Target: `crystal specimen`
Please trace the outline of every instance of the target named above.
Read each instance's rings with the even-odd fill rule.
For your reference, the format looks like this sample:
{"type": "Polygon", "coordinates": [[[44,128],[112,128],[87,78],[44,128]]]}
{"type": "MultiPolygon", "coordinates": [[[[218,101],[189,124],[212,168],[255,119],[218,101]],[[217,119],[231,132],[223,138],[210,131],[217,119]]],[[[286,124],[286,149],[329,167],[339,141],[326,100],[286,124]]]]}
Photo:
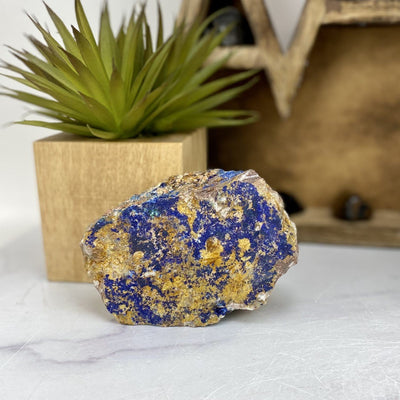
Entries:
{"type": "Polygon", "coordinates": [[[87,271],[100,293],[107,308],[119,322],[126,324],[147,324],[165,326],[203,326],[216,323],[228,313],[238,309],[253,310],[265,303],[278,278],[297,261],[296,227],[284,210],[281,198],[253,171],[234,171],[210,170],[203,173],[194,173],[173,177],[148,191],[134,196],[101,218],[88,229],[81,242],[87,271]]]}
{"type": "Polygon", "coordinates": [[[350,194],[344,193],[338,197],[334,205],[333,212],[335,217],[345,220],[349,221],[353,221],[368,220],[372,217],[372,209],[370,205],[363,199],[359,195],[355,194],[350,194]]]}

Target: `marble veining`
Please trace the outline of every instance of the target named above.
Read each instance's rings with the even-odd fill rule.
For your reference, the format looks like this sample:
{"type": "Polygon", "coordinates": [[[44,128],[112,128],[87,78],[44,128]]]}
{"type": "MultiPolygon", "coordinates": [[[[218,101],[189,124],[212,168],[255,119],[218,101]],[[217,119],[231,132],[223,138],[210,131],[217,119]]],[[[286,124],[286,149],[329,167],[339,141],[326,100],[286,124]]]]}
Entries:
{"type": "Polygon", "coordinates": [[[400,250],[317,245],[301,245],[299,263],[288,276],[282,277],[267,305],[251,313],[240,310],[210,329],[166,328],[120,325],[108,314],[91,284],[54,283],[46,280],[39,226],[26,227],[21,224],[20,235],[15,234],[15,241],[0,241],[0,263],[3,267],[0,283],[0,399],[13,400],[73,399],[126,400],[185,400],[189,398],[203,400],[266,400],[321,400],[398,400],[400,396],[400,341],[399,337],[400,315],[400,250]]]}

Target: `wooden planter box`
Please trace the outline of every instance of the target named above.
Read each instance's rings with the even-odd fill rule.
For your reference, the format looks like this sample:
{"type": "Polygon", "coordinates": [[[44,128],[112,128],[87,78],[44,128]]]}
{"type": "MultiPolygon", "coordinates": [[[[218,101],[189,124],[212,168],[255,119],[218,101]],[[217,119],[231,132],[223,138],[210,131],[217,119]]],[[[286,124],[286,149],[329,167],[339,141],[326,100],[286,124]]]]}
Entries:
{"type": "Polygon", "coordinates": [[[34,142],[34,149],[37,179],[42,221],[42,227],[48,279],[58,281],[88,281],[83,265],[83,259],[79,243],[86,228],[104,213],[135,194],[146,190],[172,175],[206,169],[206,131],[202,129],[189,134],[174,134],[148,139],[136,139],[110,142],[98,139],[85,138],[63,133],[34,142]]]}

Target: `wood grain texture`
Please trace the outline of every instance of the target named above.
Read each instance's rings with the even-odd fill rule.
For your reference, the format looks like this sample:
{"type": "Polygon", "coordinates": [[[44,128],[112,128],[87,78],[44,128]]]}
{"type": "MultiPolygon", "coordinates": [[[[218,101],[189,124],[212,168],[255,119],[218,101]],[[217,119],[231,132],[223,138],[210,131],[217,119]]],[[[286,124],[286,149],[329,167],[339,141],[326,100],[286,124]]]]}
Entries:
{"type": "Polygon", "coordinates": [[[364,0],[360,1],[336,0],[326,0],[326,13],[322,23],[327,24],[342,24],[365,23],[394,23],[400,21],[400,2],[396,0],[364,0]]]}
{"type": "Polygon", "coordinates": [[[264,59],[265,57],[262,51],[256,46],[231,46],[229,47],[220,47],[215,50],[208,59],[206,63],[211,63],[216,61],[229,55],[231,55],[227,62],[225,66],[226,68],[237,69],[264,69],[265,63],[264,59]]]}
{"type": "Polygon", "coordinates": [[[309,207],[329,207],[342,191],[353,191],[365,198],[374,208],[400,210],[400,115],[399,111],[400,97],[400,54],[398,50],[400,41],[400,29],[396,26],[362,27],[323,26],[320,31],[315,45],[310,55],[310,62],[301,88],[294,102],[290,119],[282,120],[275,110],[274,101],[268,81],[260,74],[260,83],[226,107],[259,110],[260,120],[255,124],[238,128],[222,129],[210,132],[210,166],[228,169],[255,169],[275,188],[295,194],[303,204],[309,207]]]}
{"type": "Polygon", "coordinates": [[[34,147],[36,168],[48,278],[57,281],[88,281],[83,266],[83,260],[79,245],[84,230],[104,213],[135,194],[146,190],[172,175],[190,171],[206,169],[206,133],[204,129],[190,134],[177,134],[148,139],[138,139],[110,142],[97,139],[89,139],[67,134],[60,134],[35,142],[34,147]]]}
{"type": "Polygon", "coordinates": [[[287,53],[281,55],[276,62],[269,65],[267,64],[268,72],[271,77],[271,85],[274,95],[278,111],[282,117],[288,117],[291,112],[291,106],[301,82],[307,62],[308,56],[314,44],[325,10],[325,5],[323,0],[309,0],[306,4],[301,17],[294,37],[287,53]]]}
{"type": "Polygon", "coordinates": [[[298,237],[301,242],[330,243],[337,244],[347,244],[373,246],[400,247],[400,211],[386,210],[376,210],[371,220],[367,221],[362,221],[350,222],[337,219],[332,216],[330,209],[326,208],[310,208],[305,211],[292,217],[298,229],[298,237]]]}
{"type": "Polygon", "coordinates": [[[207,135],[203,129],[203,132],[199,134],[193,135],[187,135],[183,140],[183,145],[182,153],[183,161],[183,166],[182,170],[185,172],[190,172],[205,171],[207,168],[208,144],[207,135]]]}
{"type": "MultiPolygon", "coordinates": [[[[245,14],[255,38],[255,45],[238,48],[233,47],[233,55],[227,64],[228,68],[240,69],[263,68],[268,78],[276,107],[281,117],[286,119],[290,115],[293,103],[299,88],[307,63],[309,54],[312,48],[321,25],[332,24],[377,23],[391,23],[400,22],[400,0],[308,0],[305,5],[291,45],[286,53],[282,51],[279,44],[263,0],[242,0],[239,7],[245,14]]],[[[186,14],[188,24],[198,15],[204,15],[208,8],[209,0],[183,0],[182,4],[181,15],[186,14]]],[[[210,58],[210,61],[214,61],[231,51],[225,48],[216,50],[210,58]]]]}

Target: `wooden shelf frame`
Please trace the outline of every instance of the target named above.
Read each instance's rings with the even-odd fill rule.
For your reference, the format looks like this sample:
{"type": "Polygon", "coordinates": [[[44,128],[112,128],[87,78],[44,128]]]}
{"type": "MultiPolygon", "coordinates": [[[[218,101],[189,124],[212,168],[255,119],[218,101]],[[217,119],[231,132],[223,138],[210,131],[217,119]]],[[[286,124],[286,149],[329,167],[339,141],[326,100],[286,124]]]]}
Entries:
{"type": "Polygon", "coordinates": [[[311,207],[298,214],[294,214],[292,218],[298,229],[298,235],[299,241],[305,242],[358,245],[393,247],[400,247],[400,211],[392,210],[376,210],[370,220],[364,221],[346,221],[338,219],[332,216],[332,211],[327,208],[323,208],[311,207]]]}
{"type": "MultiPolygon", "coordinates": [[[[400,0],[306,0],[297,28],[287,52],[282,51],[274,31],[264,0],[241,0],[241,8],[244,12],[254,36],[255,44],[250,46],[219,47],[210,57],[210,62],[233,53],[226,66],[232,69],[250,69],[255,68],[264,70],[270,86],[276,107],[282,119],[289,117],[293,101],[301,84],[308,58],[316,40],[320,27],[325,25],[376,24],[393,24],[400,23],[400,0]]],[[[394,210],[376,209],[373,217],[370,221],[349,222],[334,218],[328,208],[308,207],[304,212],[292,217],[298,227],[299,241],[340,244],[400,247],[400,209],[394,210]]],[[[197,15],[206,16],[211,0],[183,0],[180,17],[190,24],[197,15]]]]}
{"type": "MultiPolygon", "coordinates": [[[[381,23],[400,23],[400,0],[307,0],[291,44],[286,52],[282,51],[273,28],[267,9],[263,0],[241,0],[242,5],[255,39],[255,46],[242,46],[217,49],[210,59],[214,61],[232,50],[233,54],[226,67],[234,69],[243,69],[260,68],[264,70],[269,81],[277,109],[282,118],[290,117],[291,106],[301,82],[307,62],[308,56],[312,48],[321,25],[332,24],[381,23]]],[[[205,16],[209,7],[210,0],[183,0],[179,18],[190,24],[197,16],[205,16]]]]}

